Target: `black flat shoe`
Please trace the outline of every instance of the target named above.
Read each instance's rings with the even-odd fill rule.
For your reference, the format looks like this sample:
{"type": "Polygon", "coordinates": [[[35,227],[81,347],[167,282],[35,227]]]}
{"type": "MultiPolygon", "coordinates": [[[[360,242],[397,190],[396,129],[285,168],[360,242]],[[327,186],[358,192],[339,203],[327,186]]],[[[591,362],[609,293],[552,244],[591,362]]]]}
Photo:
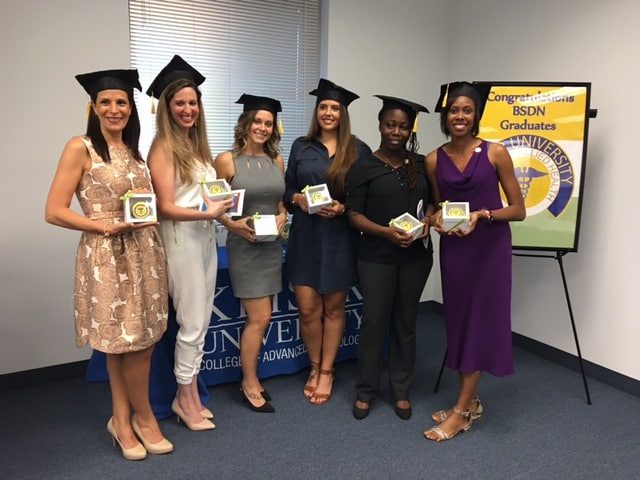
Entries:
{"type": "Polygon", "coordinates": [[[247,396],[243,389],[240,387],[240,391],[243,403],[246,403],[247,405],[252,411],[262,413],[275,413],[275,409],[265,398],[265,403],[259,406],[255,406],[247,396]]]}
{"type": "Polygon", "coordinates": [[[265,390],[264,389],[261,393],[262,397],[267,401],[271,401],[272,399],[271,395],[265,390]]]}
{"type": "Polygon", "coordinates": [[[412,414],[412,407],[410,406],[406,408],[401,408],[397,406],[395,406],[395,412],[397,416],[403,420],[407,420],[411,418],[412,414]]]}
{"type": "Polygon", "coordinates": [[[361,420],[367,417],[369,413],[371,407],[365,408],[359,408],[356,404],[356,402],[354,402],[352,410],[352,413],[355,419],[360,420],[361,420]]]}

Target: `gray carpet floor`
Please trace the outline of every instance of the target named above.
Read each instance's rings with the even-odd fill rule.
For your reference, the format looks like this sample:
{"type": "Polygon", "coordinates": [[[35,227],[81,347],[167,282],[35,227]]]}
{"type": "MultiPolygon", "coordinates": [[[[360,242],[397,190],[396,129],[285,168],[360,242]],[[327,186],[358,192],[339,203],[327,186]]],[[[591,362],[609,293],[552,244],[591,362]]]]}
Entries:
{"type": "Polygon", "coordinates": [[[640,479],[640,399],[590,379],[593,406],[586,404],[579,374],[516,348],[517,374],[501,379],[485,376],[479,389],[486,415],[468,432],[440,445],[425,440],[421,432],[432,424],[427,413],[452,405],[456,392],[456,375],[446,370],[439,394],[432,393],[443,352],[444,332],[441,318],[433,313],[421,314],[418,333],[419,351],[412,399],[414,414],[409,421],[400,420],[394,413],[383,377],[383,390],[368,418],[358,422],[350,415],[356,371],[355,360],[337,365],[334,395],[328,404],[314,407],[301,395],[306,372],[268,379],[263,383],[274,398],[275,414],[255,414],[240,402],[237,384],[209,388],[217,427],[214,431],[193,433],[171,418],[160,422],[165,434],[176,446],[173,454],[149,457],[141,462],[127,462],[113,446],[105,428],[109,414],[109,392],[106,384],[87,384],[80,378],[5,392],[0,395],[0,479],[79,479],[102,478],[125,479],[427,479],[640,479]]]}

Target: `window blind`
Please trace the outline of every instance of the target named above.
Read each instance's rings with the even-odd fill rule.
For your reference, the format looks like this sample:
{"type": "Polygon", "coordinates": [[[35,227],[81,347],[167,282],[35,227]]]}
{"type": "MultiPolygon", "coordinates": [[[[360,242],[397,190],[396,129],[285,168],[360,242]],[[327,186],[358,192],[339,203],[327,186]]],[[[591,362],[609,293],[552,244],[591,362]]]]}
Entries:
{"type": "MultiPolygon", "coordinates": [[[[207,78],[201,86],[208,136],[213,155],[229,149],[233,142],[233,130],[243,106],[234,103],[242,93],[272,97],[281,101],[284,111],[279,115],[285,130],[281,144],[281,152],[286,161],[290,146],[295,138],[307,132],[314,105],[315,98],[308,95],[309,91],[316,87],[319,75],[319,0],[129,0],[131,58],[133,67],[139,70],[141,84],[145,90],[158,73],[175,54],[180,55],[207,78]]],[[[151,112],[151,100],[147,95],[135,93],[142,127],[140,146],[141,152],[146,155],[155,131],[155,116],[151,112]]]]}

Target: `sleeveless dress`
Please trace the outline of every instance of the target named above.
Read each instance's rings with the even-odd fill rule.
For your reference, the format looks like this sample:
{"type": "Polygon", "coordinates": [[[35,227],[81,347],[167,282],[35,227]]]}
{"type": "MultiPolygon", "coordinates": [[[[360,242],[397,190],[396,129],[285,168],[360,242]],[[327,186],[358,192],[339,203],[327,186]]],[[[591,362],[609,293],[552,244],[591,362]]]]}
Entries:
{"type": "MultiPolygon", "coordinates": [[[[92,348],[105,353],[118,354],[146,349],[156,343],[165,331],[167,325],[168,305],[165,250],[154,226],[107,237],[97,233],[83,232],[77,249],[74,288],[74,309],[77,346],[81,347],[89,343],[92,348]]],[[[82,137],[91,157],[91,169],[82,176],[76,191],[76,195],[85,216],[93,220],[117,223],[124,221],[123,201],[119,198],[130,190],[153,191],[146,165],[135,160],[128,149],[110,148],[111,163],[105,163],[94,149],[89,139],[82,137]]]]}
{"type": "MultiPolygon", "coordinates": [[[[443,297],[443,309],[446,326],[448,351],[447,367],[469,373],[480,370],[496,376],[503,376],[513,373],[513,364],[511,326],[511,233],[508,223],[479,221],[473,232],[465,237],[448,236],[444,235],[440,237],[440,256],[443,297]]],[[[436,180],[442,200],[470,202],[471,211],[482,209],[492,210],[502,208],[497,172],[488,159],[489,142],[483,141],[479,152],[475,151],[462,173],[440,146],[437,151],[436,180]]]]}
{"type": "MultiPolygon", "coordinates": [[[[230,231],[227,240],[227,250],[229,265],[229,272],[234,296],[238,298],[258,298],[276,294],[282,290],[282,242],[280,238],[272,242],[261,242],[253,243],[230,231]]],[[[278,214],[278,203],[282,200],[285,188],[283,173],[273,160],[266,156],[255,156],[242,154],[234,158],[235,174],[229,185],[234,189],[245,189],[243,212],[245,217],[257,212],[261,214],[278,214]]]]}
{"type": "MultiPolygon", "coordinates": [[[[288,242],[286,265],[287,276],[293,285],[302,285],[311,287],[321,294],[347,290],[357,283],[357,249],[360,233],[350,226],[346,215],[325,218],[318,215],[309,215],[296,206],[292,206],[293,219],[288,242]]],[[[293,194],[298,193],[307,185],[314,185],[326,183],[326,172],[332,161],[325,146],[316,140],[307,144],[302,136],[293,143],[287,166],[285,202],[289,205],[293,194]]],[[[371,150],[363,142],[355,140],[359,159],[371,155],[371,150]]],[[[346,202],[344,194],[339,198],[331,191],[332,197],[342,203],[346,202]]]]}

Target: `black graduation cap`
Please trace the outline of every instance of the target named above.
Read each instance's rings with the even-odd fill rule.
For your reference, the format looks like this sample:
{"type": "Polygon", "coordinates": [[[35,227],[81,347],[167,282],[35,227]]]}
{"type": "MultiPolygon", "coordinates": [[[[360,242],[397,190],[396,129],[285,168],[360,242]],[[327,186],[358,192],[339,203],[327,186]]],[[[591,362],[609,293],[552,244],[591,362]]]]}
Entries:
{"type": "Polygon", "coordinates": [[[256,96],[248,94],[242,94],[240,98],[235,103],[243,105],[243,112],[255,110],[265,110],[271,112],[275,116],[277,113],[282,111],[281,103],[277,100],[268,97],[256,96]]]}
{"type": "Polygon", "coordinates": [[[429,113],[429,110],[424,106],[401,98],[383,95],[373,95],[383,101],[383,105],[382,110],[399,109],[404,111],[412,117],[417,116],[419,112],[429,113]]]}
{"type": "Polygon", "coordinates": [[[317,97],[317,103],[323,100],[327,99],[336,101],[346,107],[348,107],[350,103],[359,98],[358,95],[324,78],[320,78],[317,88],[308,93],[317,97]]]}
{"type": "Polygon", "coordinates": [[[417,117],[420,112],[429,113],[429,110],[424,106],[401,98],[383,95],[373,95],[383,101],[383,106],[381,111],[396,109],[399,109],[405,112],[413,122],[413,132],[418,132],[417,117]]]}
{"type": "Polygon", "coordinates": [[[103,90],[112,89],[122,90],[132,94],[134,88],[141,90],[142,88],[139,81],[138,72],[136,69],[116,69],[112,70],[105,70],[75,75],[76,79],[90,96],[94,102],[98,93],[103,90]]]}
{"type": "Polygon", "coordinates": [[[177,54],[171,60],[158,74],[147,89],[146,94],[157,99],[158,99],[166,87],[173,82],[180,79],[189,80],[198,86],[204,82],[205,77],[177,54]]]}
{"type": "Polygon", "coordinates": [[[440,95],[436,104],[435,111],[438,112],[443,112],[449,98],[455,98],[461,96],[466,96],[473,99],[477,107],[480,112],[480,116],[482,116],[492,85],[490,83],[480,82],[471,83],[464,81],[460,81],[442,85],[441,86],[440,95]]]}

